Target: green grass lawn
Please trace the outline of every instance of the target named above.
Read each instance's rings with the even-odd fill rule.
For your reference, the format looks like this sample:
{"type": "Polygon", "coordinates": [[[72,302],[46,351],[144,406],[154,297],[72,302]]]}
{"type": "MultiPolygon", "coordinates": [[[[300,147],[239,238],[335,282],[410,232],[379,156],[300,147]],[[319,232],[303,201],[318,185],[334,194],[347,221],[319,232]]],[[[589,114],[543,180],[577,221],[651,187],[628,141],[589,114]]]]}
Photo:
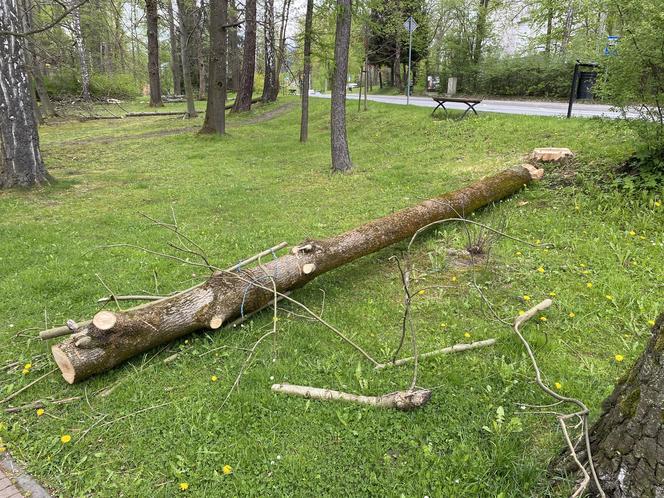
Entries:
{"type": "MultiPolygon", "coordinates": [[[[185,288],[205,278],[197,268],[127,249],[99,249],[104,244],[127,243],[168,251],[169,234],[142,219],[141,213],[167,221],[174,211],[181,227],[204,247],[216,266],[228,265],[284,240],[294,245],[305,238],[329,236],[522,162],[535,146],[565,146],[578,153],[572,167],[547,166],[547,178],[501,203],[478,212],[473,218],[541,246],[533,248],[505,238],[492,244],[490,261],[473,270],[453,265],[445,250],[467,245],[466,231],[460,224],[448,224],[418,239],[413,256],[418,287],[443,285],[418,297],[413,308],[421,351],[473,340],[498,337],[495,347],[422,361],[417,385],[435,389],[428,406],[411,414],[271,394],[272,382],[290,382],[366,394],[382,394],[407,387],[413,372],[407,366],[378,372],[324,327],[291,313],[301,311],[284,303],[277,338],[264,341],[227,405],[221,406],[252,344],[273,324],[269,311],[238,329],[202,332],[139,357],[110,372],[70,387],[55,372],[11,401],[14,406],[45,398],[83,397],[76,403],[48,406],[41,417],[33,410],[1,415],[0,444],[59,496],[174,496],[185,481],[190,496],[566,496],[570,485],[551,488],[544,469],[564,443],[556,422],[551,416],[523,413],[518,404],[551,402],[536,388],[528,359],[510,329],[494,320],[471,285],[474,276],[501,316],[512,317],[531,304],[555,294],[553,308],[525,328],[548,383],[588,403],[594,416],[616,380],[636,360],[649,334],[649,323],[662,308],[664,210],[659,193],[625,197],[599,181],[634,150],[634,137],[622,123],[588,119],[564,119],[486,114],[462,121],[431,120],[428,109],[371,104],[367,113],[348,105],[348,131],[355,172],[342,176],[329,173],[329,101],[312,99],[309,144],[298,143],[299,109],[294,98],[229,118],[226,138],[200,137],[192,131],[164,134],[203,123],[165,117],[50,125],[41,128],[44,157],[57,183],[41,190],[0,192],[0,365],[20,361],[19,367],[0,371],[0,399],[54,368],[47,344],[35,338],[40,329],[90,317],[98,308],[96,299],[108,293],[101,280],[116,293],[166,293],[185,288]],[[487,432],[501,406],[506,421],[487,432]],[[22,374],[23,363],[33,364],[28,375],[22,374]],[[175,362],[162,361],[179,351],[175,362]]],[[[326,274],[293,295],[319,312],[324,307],[324,316],[380,360],[388,359],[398,342],[403,299],[398,271],[390,258],[406,248],[403,243],[326,274]]]]}

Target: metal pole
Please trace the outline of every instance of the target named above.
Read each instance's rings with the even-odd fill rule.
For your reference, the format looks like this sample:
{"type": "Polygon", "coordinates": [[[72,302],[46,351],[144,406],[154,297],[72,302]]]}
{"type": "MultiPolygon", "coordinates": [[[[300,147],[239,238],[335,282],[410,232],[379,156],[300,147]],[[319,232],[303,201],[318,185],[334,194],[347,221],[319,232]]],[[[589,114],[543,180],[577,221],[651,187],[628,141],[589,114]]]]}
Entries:
{"type": "Polygon", "coordinates": [[[408,68],[407,91],[407,105],[409,105],[410,92],[411,86],[411,70],[412,48],[412,17],[409,17],[408,23],[409,25],[409,45],[408,68]]]}
{"type": "Polygon", "coordinates": [[[573,104],[576,99],[577,88],[578,84],[578,73],[580,62],[579,64],[578,60],[574,67],[574,70],[568,105],[567,118],[571,118],[572,114],[572,110],[573,104]]]}

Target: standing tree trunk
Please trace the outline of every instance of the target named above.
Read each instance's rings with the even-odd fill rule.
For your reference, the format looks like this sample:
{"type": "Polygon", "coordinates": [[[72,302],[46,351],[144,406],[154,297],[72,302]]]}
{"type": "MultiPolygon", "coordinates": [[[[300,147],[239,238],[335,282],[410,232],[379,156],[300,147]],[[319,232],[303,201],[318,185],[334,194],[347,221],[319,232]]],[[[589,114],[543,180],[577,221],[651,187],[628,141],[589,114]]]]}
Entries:
{"type": "MultiPolygon", "coordinates": [[[[227,55],[230,72],[230,78],[231,84],[229,88],[237,93],[239,86],[241,68],[239,41],[237,25],[229,28],[228,33],[228,55],[227,55]]],[[[230,12],[229,19],[231,20],[230,25],[238,21],[238,11],[234,0],[230,0],[229,4],[230,12]]]]}
{"type": "Polygon", "coordinates": [[[307,0],[304,37],[304,62],[301,92],[301,119],[300,142],[305,143],[308,139],[308,115],[309,93],[311,69],[311,46],[314,0],[307,0]]]}
{"type": "Polygon", "coordinates": [[[248,111],[251,107],[254,83],[256,48],[256,0],[246,0],[245,7],[245,31],[243,55],[241,74],[238,90],[233,108],[233,112],[237,112],[248,111]]]}
{"type": "Polygon", "coordinates": [[[165,0],[169,24],[170,47],[171,57],[171,68],[173,76],[173,93],[179,96],[182,92],[181,78],[183,73],[180,55],[179,42],[176,29],[172,5],[172,0],[165,0]]]}
{"type": "Polygon", "coordinates": [[[486,31],[488,11],[489,0],[480,0],[477,15],[476,29],[474,38],[472,58],[475,64],[479,64],[481,57],[483,45],[486,38],[486,31]]]}
{"type": "Polygon", "coordinates": [[[603,412],[590,430],[590,440],[593,459],[600,483],[606,495],[615,498],[658,498],[664,496],[664,314],[661,314],[652,330],[652,335],[645,350],[636,363],[618,384],[611,395],[603,402],[603,412]]]}
{"type": "MultiPolygon", "coordinates": [[[[29,73],[32,77],[35,90],[41,104],[41,114],[47,117],[56,116],[55,109],[46,89],[43,76],[42,64],[38,55],[35,44],[30,37],[25,37],[24,41],[26,48],[26,52],[30,53],[32,57],[26,58],[29,73]]],[[[24,21],[24,31],[30,31],[33,27],[33,14],[34,6],[32,0],[25,0],[20,6],[23,12],[22,17],[24,21]]]]}
{"type": "Polygon", "coordinates": [[[268,304],[274,299],[272,288],[281,293],[298,288],[322,274],[410,237],[418,230],[435,221],[457,217],[459,212],[468,214],[481,207],[511,195],[533,180],[541,177],[542,171],[527,164],[506,170],[461,189],[374,220],[341,234],[321,240],[309,240],[293,248],[291,252],[267,263],[240,271],[217,271],[205,282],[178,294],[124,312],[99,311],[90,322],[69,325],[77,332],[62,343],[52,346],[52,353],[67,382],[74,383],[114,367],[133,356],[202,328],[217,329],[244,313],[250,313],[268,304]]]}
{"type": "MultiPolygon", "coordinates": [[[[50,178],[45,169],[40,152],[38,130],[35,119],[24,55],[23,39],[8,35],[0,35],[0,108],[0,188],[20,187],[29,187],[48,183],[50,178]]],[[[0,0],[0,31],[21,32],[21,25],[17,0],[0,0]]]]}
{"type": "Polygon", "coordinates": [[[352,165],[348,147],[346,127],[346,100],[348,57],[350,42],[351,20],[351,0],[337,0],[337,10],[334,57],[335,65],[332,83],[331,106],[331,143],[332,171],[337,172],[347,172],[352,169],[352,165]]]}
{"type": "Polygon", "coordinates": [[[225,131],[225,105],[227,90],[226,52],[227,48],[227,28],[228,0],[211,0],[210,9],[210,20],[209,27],[210,37],[209,76],[209,87],[207,105],[204,124],[200,132],[223,135],[225,131]]]}
{"type": "Polygon", "coordinates": [[[545,49],[544,51],[547,56],[551,53],[552,38],[553,24],[553,10],[550,6],[547,11],[547,18],[545,40],[545,49]]]}
{"type": "Polygon", "coordinates": [[[194,99],[189,57],[189,38],[192,32],[189,22],[190,17],[187,15],[184,0],[177,0],[180,38],[181,64],[184,69],[183,74],[184,89],[187,105],[187,118],[193,118],[197,116],[194,99]]]}
{"type": "MultiPolygon", "coordinates": [[[[82,91],[81,95],[84,100],[90,100],[90,94],[89,90],[90,76],[89,69],[86,57],[86,51],[81,29],[80,18],[80,8],[76,8],[71,12],[72,18],[72,32],[79,60],[81,76],[82,91]]],[[[76,4],[77,0],[72,0],[72,5],[76,4]]]]}
{"type": "Polygon", "coordinates": [[[205,54],[205,49],[204,45],[205,37],[205,27],[208,23],[207,20],[205,4],[203,0],[201,0],[200,5],[197,9],[196,24],[196,45],[198,65],[199,83],[199,99],[206,99],[208,94],[208,60],[205,54]]]}
{"type": "Polygon", "coordinates": [[[278,94],[275,53],[275,33],[274,10],[274,0],[265,0],[264,13],[264,33],[265,51],[264,55],[265,63],[265,69],[263,90],[262,99],[263,102],[274,102],[278,94]]]}
{"type": "Polygon", "coordinates": [[[574,22],[574,0],[569,0],[566,12],[561,43],[560,51],[563,55],[566,51],[571,38],[572,30],[574,22]]]}
{"type": "Polygon", "coordinates": [[[159,107],[163,106],[161,95],[160,73],[159,54],[158,25],[158,4],[157,0],[145,0],[146,8],[147,28],[148,50],[148,66],[150,93],[150,101],[149,105],[152,107],[159,107]]]}

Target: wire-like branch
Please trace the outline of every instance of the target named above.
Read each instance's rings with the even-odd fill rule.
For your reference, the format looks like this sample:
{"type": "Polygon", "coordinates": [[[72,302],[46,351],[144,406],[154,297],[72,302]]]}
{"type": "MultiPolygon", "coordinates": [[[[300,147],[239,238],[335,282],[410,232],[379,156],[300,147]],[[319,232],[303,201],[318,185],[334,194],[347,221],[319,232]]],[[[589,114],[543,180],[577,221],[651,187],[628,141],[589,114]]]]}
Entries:
{"type": "Polygon", "coordinates": [[[53,21],[46,25],[36,29],[28,31],[22,32],[4,31],[0,31],[0,36],[5,36],[24,37],[40,33],[48,30],[54,27],[59,24],[62,20],[72,12],[82,6],[90,0],[81,0],[81,1],[73,5],[65,10],[57,17],[53,21]]]}

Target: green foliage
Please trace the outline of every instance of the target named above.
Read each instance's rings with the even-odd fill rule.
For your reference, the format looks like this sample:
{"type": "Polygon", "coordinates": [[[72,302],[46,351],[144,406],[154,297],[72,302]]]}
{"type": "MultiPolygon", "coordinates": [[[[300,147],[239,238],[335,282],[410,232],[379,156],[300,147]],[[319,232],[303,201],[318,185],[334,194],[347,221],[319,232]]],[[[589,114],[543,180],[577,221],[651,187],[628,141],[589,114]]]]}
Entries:
{"type": "Polygon", "coordinates": [[[653,0],[643,0],[639,2],[610,2],[610,7],[616,11],[616,31],[621,37],[611,56],[603,58],[602,64],[605,68],[605,77],[600,80],[598,87],[598,93],[625,112],[637,112],[641,119],[628,119],[628,125],[639,135],[641,143],[632,160],[632,172],[637,171],[637,178],[623,178],[628,185],[636,182],[639,186],[652,187],[664,184],[664,36],[664,18],[661,2],[653,0]]]}
{"type": "Polygon", "coordinates": [[[458,73],[449,68],[441,76],[441,81],[444,87],[449,76],[459,77],[458,88],[460,92],[484,95],[509,96],[530,96],[554,98],[566,98],[569,94],[570,81],[573,70],[573,63],[567,62],[560,58],[543,55],[533,55],[518,57],[488,58],[479,65],[460,68],[458,73]]]}
{"type": "MultiPolygon", "coordinates": [[[[132,98],[140,95],[140,89],[139,85],[131,75],[122,73],[106,74],[92,74],[90,82],[90,93],[93,98],[114,98],[123,99],[132,98]]],[[[81,92],[81,85],[80,76],[77,70],[64,68],[48,75],[45,79],[45,83],[48,93],[55,99],[80,96],[81,92]]]]}

